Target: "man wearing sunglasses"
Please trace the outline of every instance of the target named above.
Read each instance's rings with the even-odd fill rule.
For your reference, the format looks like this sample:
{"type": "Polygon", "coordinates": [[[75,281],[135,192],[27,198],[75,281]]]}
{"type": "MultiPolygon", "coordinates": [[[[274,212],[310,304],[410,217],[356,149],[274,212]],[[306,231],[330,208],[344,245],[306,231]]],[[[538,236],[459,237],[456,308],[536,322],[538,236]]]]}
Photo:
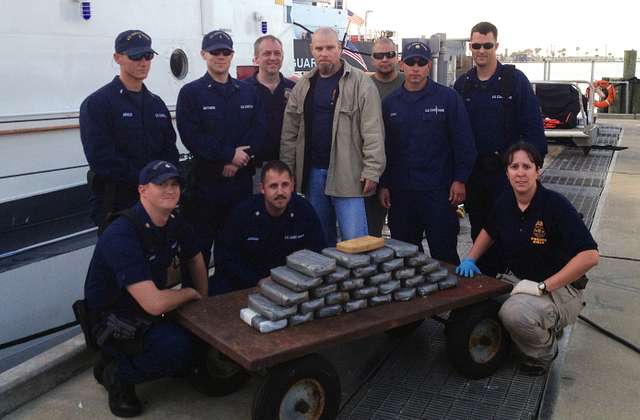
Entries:
{"type": "Polygon", "coordinates": [[[151,38],[141,30],[128,30],[116,36],[114,59],[121,71],[112,81],[87,97],[80,106],[80,131],[82,144],[90,169],[87,175],[91,196],[90,200],[92,221],[102,230],[108,213],[116,212],[131,207],[138,200],[137,187],[138,172],[149,162],[155,160],[166,160],[177,166],[179,154],[176,145],[176,136],[171,120],[171,116],[164,102],[156,95],[151,93],[143,83],[149,73],[151,61],[156,53],[151,47],[151,38]]]}
{"type": "Polygon", "coordinates": [[[265,128],[265,116],[254,86],[231,77],[229,71],[234,55],[232,38],[225,31],[213,30],[202,38],[201,55],[207,66],[207,72],[200,78],[183,86],[178,95],[176,115],[178,129],[183,143],[194,156],[184,206],[185,217],[194,227],[202,245],[202,251],[207,263],[210,259],[212,245],[232,207],[252,194],[255,159],[260,159],[263,147],[265,128]]]}
{"type": "Polygon", "coordinates": [[[368,234],[366,215],[363,197],[373,195],[385,164],[383,131],[380,98],[371,79],[363,72],[356,69],[340,58],[342,51],[337,34],[333,29],[324,27],[317,30],[312,36],[311,51],[317,66],[301,78],[292,90],[285,111],[280,150],[281,160],[288,164],[295,175],[297,191],[304,193],[317,213],[329,246],[335,246],[337,239],[336,220],[340,229],[342,241],[368,234]]]}
{"type": "MultiPolygon", "coordinates": [[[[382,37],[375,41],[372,51],[372,60],[375,70],[372,79],[380,95],[382,101],[392,92],[401,87],[405,79],[404,74],[398,71],[398,66],[399,62],[398,58],[397,47],[391,39],[382,37]]],[[[365,205],[369,235],[382,237],[382,231],[387,213],[387,209],[381,206],[376,193],[372,196],[365,198],[365,205]]]]}
{"type": "Polygon", "coordinates": [[[459,227],[455,209],[465,198],[465,183],[471,171],[476,155],[468,116],[462,100],[454,90],[437,83],[428,77],[432,65],[430,48],[424,42],[411,42],[403,48],[402,66],[405,74],[405,81],[402,87],[389,95],[383,102],[383,115],[385,127],[387,164],[378,195],[382,206],[390,210],[389,221],[391,237],[416,244],[422,249],[422,238],[426,235],[432,257],[457,265],[459,260],[456,247],[459,227]]]}
{"type": "MultiPolygon", "coordinates": [[[[476,66],[458,79],[453,87],[463,96],[471,122],[478,156],[467,185],[467,198],[464,204],[471,224],[471,236],[474,241],[484,225],[491,209],[498,198],[503,193],[511,190],[500,158],[510,146],[521,140],[530,143],[535,146],[543,158],[547,151],[546,141],[539,104],[527,77],[512,65],[504,65],[497,60],[498,36],[497,28],[489,22],[481,22],[472,27],[469,47],[476,66]]],[[[494,276],[500,270],[499,257],[493,250],[484,254],[478,265],[483,273],[494,276]]]]}

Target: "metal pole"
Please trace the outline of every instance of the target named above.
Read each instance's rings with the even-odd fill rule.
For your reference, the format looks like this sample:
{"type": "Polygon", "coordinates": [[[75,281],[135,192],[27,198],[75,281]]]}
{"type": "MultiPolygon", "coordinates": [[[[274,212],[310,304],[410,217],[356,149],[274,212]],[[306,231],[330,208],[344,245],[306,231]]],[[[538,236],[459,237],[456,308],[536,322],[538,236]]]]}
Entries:
{"type": "Polygon", "coordinates": [[[593,83],[594,80],[595,70],[595,60],[592,60],[591,63],[591,74],[590,79],[593,83]]]}
{"type": "Polygon", "coordinates": [[[439,61],[438,57],[433,57],[432,60],[432,70],[431,79],[437,82],[438,80],[438,61],[439,61]]]}

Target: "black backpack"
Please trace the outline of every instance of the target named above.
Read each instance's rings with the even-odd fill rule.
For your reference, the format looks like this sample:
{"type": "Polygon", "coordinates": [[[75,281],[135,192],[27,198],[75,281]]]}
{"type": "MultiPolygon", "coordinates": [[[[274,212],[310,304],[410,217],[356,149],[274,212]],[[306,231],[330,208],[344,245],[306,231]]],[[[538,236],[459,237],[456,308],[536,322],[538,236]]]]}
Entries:
{"type": "Polygon", "coordinates": [[[538,83],[535,87],[535,92],[542,109],[543,118],[549,118],[561,121],[555,128],[564,129],[570,129],[577,127],[577,118],[581,110],[580,103],[582,96],[581,92],[572,84],[550,84],[538,83]]]}

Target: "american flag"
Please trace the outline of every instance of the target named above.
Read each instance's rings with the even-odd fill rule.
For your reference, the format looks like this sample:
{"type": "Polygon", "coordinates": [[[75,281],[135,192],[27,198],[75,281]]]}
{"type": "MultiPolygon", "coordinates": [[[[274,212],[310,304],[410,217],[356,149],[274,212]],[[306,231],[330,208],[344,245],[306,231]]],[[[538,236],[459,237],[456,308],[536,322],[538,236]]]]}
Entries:
{"type": "Polygon", "coordinates": [[[356,25],[360,26],[364,24],[365,20],[361,17],[352,12],[351,10],[347,9],[347,13],[348,17],[347,16],[348,21],[356,25]]]}
{"type": "Polygon", "coordinates": [[[362,56],[359,52],[357,48],[351,41],[347,40],[342,54],[350,58],[356,62],[364,71],[368,71],[367,66],[362,56]],[[352,50],[348,51],[347,49],[352,50]]]}

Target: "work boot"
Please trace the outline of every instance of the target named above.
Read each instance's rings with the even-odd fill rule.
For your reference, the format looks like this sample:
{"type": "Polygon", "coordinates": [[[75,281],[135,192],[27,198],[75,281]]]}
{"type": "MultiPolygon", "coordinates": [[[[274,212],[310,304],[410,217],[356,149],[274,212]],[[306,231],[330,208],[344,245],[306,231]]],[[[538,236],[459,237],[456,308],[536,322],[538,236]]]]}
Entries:
{"type": "Polygon", "coordinates": [[[102,377],[104,386],[108,389],[109,407],[114,416],[127,418],[137,416],[142,413],[142,406],[135,392],[135,386],[132,384],[125,383],[118,379],[115,374],[117,369],[117,362],[110,362],[104,369],[102,377]]]}

